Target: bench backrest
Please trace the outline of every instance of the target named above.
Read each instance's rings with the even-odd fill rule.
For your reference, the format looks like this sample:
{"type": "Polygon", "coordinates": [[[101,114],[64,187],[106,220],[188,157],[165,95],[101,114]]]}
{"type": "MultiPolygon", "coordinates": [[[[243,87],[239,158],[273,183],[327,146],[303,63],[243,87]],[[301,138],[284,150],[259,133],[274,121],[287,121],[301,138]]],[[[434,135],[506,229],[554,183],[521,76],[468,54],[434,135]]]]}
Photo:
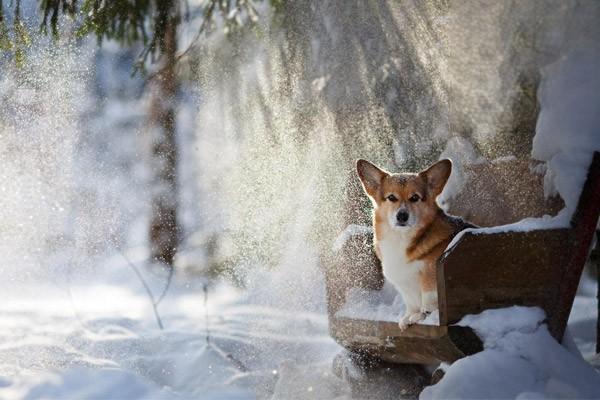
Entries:
{"type": "Polygon", "coordinates": [[[546,310],[550,332],[558,339],[562,338],[583,268],[588,255],[600,212],[600,153],[595,153],[570,229],[548,229],[525,232],[467,233],[439,259],[437,274],[441,325],[457,323],[464,315],[478,313],[486,309],[504,307],[512,305],[539,306],[546,310]]]}

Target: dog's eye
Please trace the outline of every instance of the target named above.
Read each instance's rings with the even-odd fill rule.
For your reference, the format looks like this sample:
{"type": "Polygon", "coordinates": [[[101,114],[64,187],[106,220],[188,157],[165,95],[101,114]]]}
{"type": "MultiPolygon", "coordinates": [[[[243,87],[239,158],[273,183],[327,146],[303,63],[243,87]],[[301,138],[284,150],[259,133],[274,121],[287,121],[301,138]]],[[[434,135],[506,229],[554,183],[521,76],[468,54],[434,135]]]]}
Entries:
{"type": "Polygon", "coordinates": [[[398,201],[397,197],[395,195],[391,194],[387,196],[386,199],[392,202],[394,202],[398,201]]]}
{"type": "Polygon", "coordinates": [[[420,196],[417,194],[413,194],[409,199],[410,202],[416,202],[420,200],[420,196]]]}

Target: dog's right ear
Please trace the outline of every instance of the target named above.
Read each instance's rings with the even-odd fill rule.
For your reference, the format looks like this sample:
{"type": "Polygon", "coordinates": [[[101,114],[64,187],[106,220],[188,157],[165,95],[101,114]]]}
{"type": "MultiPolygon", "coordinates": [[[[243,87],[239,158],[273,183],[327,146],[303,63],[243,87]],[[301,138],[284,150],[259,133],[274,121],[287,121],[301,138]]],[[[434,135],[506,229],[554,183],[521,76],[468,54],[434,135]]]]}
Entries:
{"type": "Polygon", "coordinates": [[[364,189],[370,197],[375,198],[380,188],[383,178],[388,175],[388,173],[369,162],[363,159],[358,159],[356,165],[357,173],[360,179],[364,189]]]}

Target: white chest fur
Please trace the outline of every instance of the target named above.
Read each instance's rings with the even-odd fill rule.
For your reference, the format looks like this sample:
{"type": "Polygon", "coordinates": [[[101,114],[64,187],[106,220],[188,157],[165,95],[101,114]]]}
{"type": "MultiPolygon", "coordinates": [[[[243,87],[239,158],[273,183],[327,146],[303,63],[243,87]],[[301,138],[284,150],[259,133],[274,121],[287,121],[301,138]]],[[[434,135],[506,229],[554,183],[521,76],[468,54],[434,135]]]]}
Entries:
{"type": "Polygon", "coordinates": [[[392,283],[402,296],[407,307],[407,312],[417,312],[421,307],[420,272],[425,264],[421,261],[415,261],[409,262],[406,255],[406,249],[410,242],[410,232],[394,231],[388,231],[384,237],[377,242],[382,259],[383,273],[386,279],[392,283]]]}

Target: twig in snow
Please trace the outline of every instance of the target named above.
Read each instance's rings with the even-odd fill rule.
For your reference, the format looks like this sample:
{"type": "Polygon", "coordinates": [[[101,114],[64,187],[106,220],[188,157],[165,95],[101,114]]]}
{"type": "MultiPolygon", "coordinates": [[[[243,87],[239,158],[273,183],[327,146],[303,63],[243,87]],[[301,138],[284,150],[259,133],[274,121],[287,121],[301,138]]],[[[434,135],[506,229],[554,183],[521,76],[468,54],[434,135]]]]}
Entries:
{"type": "MultiPolygon", "coordinates": [[[[164,329],[159,313],[158,314],[157,304],[151,291],[147,283],[140,272],[136,265],[121,251],[118,247],[117,249],[121,255],[126,261],[133,270],[144,287],[150,299],[153,309],[156,320],[159,327],[162,331],[164,329]]],[[[166,289],[161,297],[161,301],[166,291],[166,289]]]]}
{"type": "Polygon", "coordinates": [[[206,339],[207,346],[210,346],[210,331],[209,322],[208,301],[208,286],[205,282],[203,285],[204,300],[205,316],[206,339]]]}
{"type": "Polygon", "coordinates": [[[66,281],[64,286],[53,280],[50,282],[60,290],[65,292],[69,300],[71,308],[73,315],[79,324],[84,330],[89,331],[83,319],[77,310],[76,304],[71,289],[71,274],[70,269],[67,269],[66,273],[66,281]]]}
{"type": "Polygon", "coordinates": [[[208,310],[208,286],[205,282],[203,285],[204,301],[205,315],[206,337],[206,344],[207,348],[212,348],[218,355],[227,360],[236,367],[239,371],[244,372],[248,372],[249,370],[241,361],[237,359],[231,354],[225,351],[215,344],[210,341],[209,311],[208,310]]]}
{"type": "Polygon", "coordinates": [[[158,306],[162,300],[163,300],[167,293],[171,283],[173,275],[174,275],[174,268],[171,264],[167,266],[168,270],[168,274],[166,282],[162,292],[161,293],[155,303],[156,306],[158,306]]]}

